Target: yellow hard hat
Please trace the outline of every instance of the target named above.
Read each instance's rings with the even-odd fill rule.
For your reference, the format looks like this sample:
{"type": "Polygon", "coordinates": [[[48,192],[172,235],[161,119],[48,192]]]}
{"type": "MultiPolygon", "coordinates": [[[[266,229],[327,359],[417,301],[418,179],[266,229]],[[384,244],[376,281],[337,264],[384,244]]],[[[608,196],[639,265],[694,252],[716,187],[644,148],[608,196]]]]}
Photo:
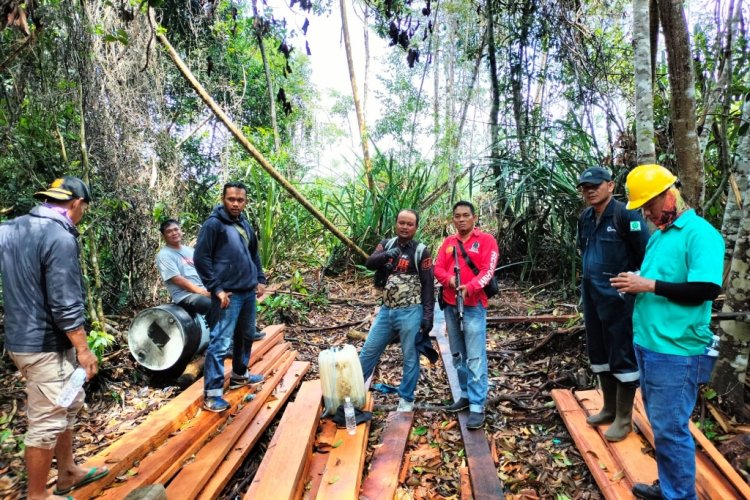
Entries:
{"type": "Polygon", "coordinates": [[[677,181],[677,177],[664,167],[656,164],[639,165],[628,174],[626,182],[626,193],[628,198],[627,209],[637,209],[672,186],[677,181]]]}

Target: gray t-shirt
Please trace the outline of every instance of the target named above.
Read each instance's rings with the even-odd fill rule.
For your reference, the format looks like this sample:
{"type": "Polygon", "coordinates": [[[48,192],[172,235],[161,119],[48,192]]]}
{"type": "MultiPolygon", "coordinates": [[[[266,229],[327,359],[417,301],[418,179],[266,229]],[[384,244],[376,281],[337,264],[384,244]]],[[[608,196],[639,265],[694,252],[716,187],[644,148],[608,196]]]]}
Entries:
{"type": "Polygon", "coordinates": [[[205,288],[195,268],[193,260],[194,249],[188,246],[182,245],[179,250],[166,246],[161,248],[156,257],[156,265],[169,292],[173,302],[178,303],[192,293],[168,281],[175,276],[181,276],[201,288],[205,288]]]}

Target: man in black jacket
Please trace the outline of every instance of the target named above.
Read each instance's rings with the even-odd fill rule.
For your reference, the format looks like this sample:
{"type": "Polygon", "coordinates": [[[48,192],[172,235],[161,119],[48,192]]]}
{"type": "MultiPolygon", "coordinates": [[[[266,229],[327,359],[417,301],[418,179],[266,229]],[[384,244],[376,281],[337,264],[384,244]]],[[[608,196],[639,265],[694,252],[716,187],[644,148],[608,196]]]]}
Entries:
{"type": "Polygon", "coordinates": [[[419,361],[419,352],[437,357],[430,345],[429,334],[433,325],[434,299],[434,281],[431,255],[426,247],[413,239],[417,229],[419,220],[416,211],[405,209],[397,215],[396,230],[397,238],[381,241],[366,262],[366,268],[376,270],[376,277],[381,274],[384,282],[375,284],[383,287],[383,303],[359,355],[365,380],[372,374],[382,352],[396,335],[400,338],[403,355],[403,374],[398,390],[400,398],[398,411],[413,411],[414,393],[418,381],[420,368],[419,361]]]}
{"type": "Polygon", "coordinates": [[[105,467],[85,469],[75,463],[73,455],[73,432],[77,414],[84,402],[85,394],[81,390],[68,407],[59,406],[56,401],[77,365],[86,370],[86,379],[91,379],[98,371],[97,357],[89,348],[84,324],[85,305],[76,226],[81,220],[91,201],[89,189],[81,179],[69,175],[55,180],[46,190],[34,194],[42,203],[27,214],[0,225],[0,273],[2,277],[4,305],[5,347],[26,381],[28,429],[25,438],[25,457],[28,479],[28,498],[32,500],[51,498],[46,486],[53,456],[58,469],[56,494],[66,494],[75,487],[95,481],[109,473],[105,467]]]}
{"type": "Polygon", "coordinates": [[[578,186],[589,207],[582,212],[578,224],[579,247],[582,255],[583,278],[581,284],[588,357],[593,371],[599,378],[604,403],[600,412],[586,418],[591,426],[610,425],[603,435],[609,441],[622,441],[631,431],[632,410],[635,393],[639,383],[639,372],[634,353],[632,319],[634,296],[617,292],[610,283],[611,278],[623,272],[636,272],[640,267],[650,234],[642,216],[636,210],[627,210],[623,204],[613,198],[614,183],[609,170],[601,167],[589,167],[579,177],[578,186]]]}
{"type": "Polygon", "coordinates": [[[252,341],[255,331],[256,299],[264,294],[266,282],[258,252],[258,240],[243,212],[247,202],[247,190],[243,183],[231,182],[224,185],[221,205],[216,207],[199,232],[194,254],[194,263],[203,283],[211,294],[211,331],[205,358],[204,377],[204,409],[218,413],[226,410],[231,406],[223,397],[224,370],[223,363],[232,344],[232,371],[229,388],[233,389],[263,381],[263,376],[249,373],[248,366],[252,341]]]}

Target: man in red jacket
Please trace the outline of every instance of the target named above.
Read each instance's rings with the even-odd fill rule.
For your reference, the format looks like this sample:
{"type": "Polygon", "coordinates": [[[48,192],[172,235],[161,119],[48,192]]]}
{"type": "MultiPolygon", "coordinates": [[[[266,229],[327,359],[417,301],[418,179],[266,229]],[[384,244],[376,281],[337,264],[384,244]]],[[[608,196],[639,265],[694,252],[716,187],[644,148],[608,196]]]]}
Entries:
{"type": "Polygon", "coordinates": [[[493,236],[475,227],[478,218],[472,204],[467,201],[458,201],[453,208],[453,223],[458,233],[446,238],[439,249],[434,267],[434,275],[443,287],[442,298],[446,305],[444,311],[449,342],[461,389],[461,397],[448,407],[448,411],[456,412],[468,408],[470,412],[467,428],[478,429],[484,425],[484,406],[487,397],[488,387],[486,344],[486,317],[487,297],[483,289],[493,277],[499,254],[497,243],[493,236]],[[464,304],[463,329],[460,325],[456,306],[458,293],[462,295],[464,304]],[[459,268],[460,284],[458,288],[454,269],[457,260],[459,268]]]}

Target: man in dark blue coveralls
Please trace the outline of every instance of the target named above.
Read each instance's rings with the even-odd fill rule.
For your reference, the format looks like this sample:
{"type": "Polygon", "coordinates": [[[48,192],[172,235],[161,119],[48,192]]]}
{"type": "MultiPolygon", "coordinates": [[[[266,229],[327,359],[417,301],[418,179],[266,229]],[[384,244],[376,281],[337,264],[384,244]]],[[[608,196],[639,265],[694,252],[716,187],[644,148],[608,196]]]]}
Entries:
{"type": "Polygon", "coordinates": [[[626,210],[625,204],[613,199],[614,184],[610,171],[600,167],[590,167],[582,173],[577,183],[588,206],[582,213],[578,222],[578,241],[583,263],[582,296],[588,355],[593,373],[598,375],[604,402],[601,412],[586,418],[591,426],[611,424],[603,436],[610,441],[622,441],[631,430],[632,409],[635,392],[639,384],[639,373],[633,346],[632,316],[634,296],[626,294],[621,295],[610,283],[610,279],[622,272],[636,272],[640,267],[650,233],[639,211],[626,210]]]}

